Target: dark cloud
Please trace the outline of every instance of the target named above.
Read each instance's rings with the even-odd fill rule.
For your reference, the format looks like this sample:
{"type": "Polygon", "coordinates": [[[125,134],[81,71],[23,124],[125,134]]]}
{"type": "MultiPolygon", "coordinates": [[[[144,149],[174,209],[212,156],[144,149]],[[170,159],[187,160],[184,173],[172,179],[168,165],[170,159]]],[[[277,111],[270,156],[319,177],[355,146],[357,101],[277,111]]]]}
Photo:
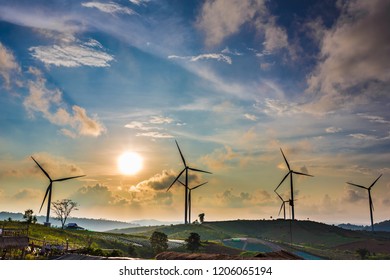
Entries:
{"type": "Polygon", "coordinates": [[[345,201],[353,203],[358,201],[367,199],[367,197],[366,196],[362,194],[362,192],[357,190],[347,189],[345,194],[344,199],[345,201]]]}
{"type": "Polygon", "coordinates": [[[122,205],[128,203],[122,198],[113,195],[113,194],[108,187],[100,184],[96,184],[95,186],[91,186],[83,187],[77,190],[77,192],[72,195],[71,199],[78,203],[82,206],[97,206],[118,205],[122,205]]]}

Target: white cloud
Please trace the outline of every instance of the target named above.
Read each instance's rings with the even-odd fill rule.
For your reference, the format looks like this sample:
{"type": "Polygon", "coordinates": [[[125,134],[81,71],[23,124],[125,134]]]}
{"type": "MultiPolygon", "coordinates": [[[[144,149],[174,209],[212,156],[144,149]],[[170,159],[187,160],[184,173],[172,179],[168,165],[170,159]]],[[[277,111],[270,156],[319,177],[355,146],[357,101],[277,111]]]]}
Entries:
{"type": "Polygon", "coordinates": [[[258,118],[254,115],[250,114],[244,114],[245,118],[249,120],[256,121],[257,119],[258,118]]]}
{"type": "Polygon", "coordinates": [[[329,127],[324,130],[328,133],[335,133],[340,132],[343,130],[340,128],[333,127],[329,127]]]}
{"type": "Polygon", "coordinates": [[[228,56],[221,54],[215,53],[211,53],[209,54],[203,54],[196,56],[183,56],[171,55],[167,57],[170,59],[177,59],[186,60],[191,62],[195,62],[201,60],[213,59],[219,61],[225,62],[229,64],[232,64],[232,59],[228,56]]]}
{"type": "Polygon", "coordinates": [[[222,50],[221,53],[232,55],[241,56],[244,54],[236,51],[231,51],[228,47],[224,47],[226,48],[222,50]]]}
{"type": "Polygon", "coordinates": [[[385,120],[384,118],[380,116],[370,115],[359,113],[358,116],[363,117],[361,118],[367,119],[371,122],[378,123],[386,124],[390,124],[390,121],[385,120]]]}
{"type": "Polygon", "coordinates": [[[389,140],[390,138],[390,133],[386,136],[382,137],[378,137],[373,135],[369,135],[361,133],[355,133],[353,134],[349,134],[351,137],[359,140],[370,141],[378,141],[389,140]]]}
{"type": "Polygon", "coordinates": [[[125,14],[132,15],[137,14],[135,11],[129,8],[125,7],[113,2],[106,3],[98,2],[85,2],[80,4],[84,7],[91,8],[95,8],[102,12],[113,14],[125,14]]]}
{"type": "Polygon", "coordinates": [[[137,133],[136,136],[141,136],[155,138],[173,138],[173,135],[171,135],[167,133],[158,132],[154,131],[150,131],[152,132],[137,133]]]}
{"type": "Polygon", "coordinates": [[[360,0],[346,2],[341,11],[341,16],[332,28],[324,31],[320,47],[320,62],[307,80],[308,86],[307,92],[318,96],[313,108],[317,110],[329,110],[352,105],[357,102],[368,102],[373,97],[378,96],[378,90],[370,90],[369,85],[384,86],[390,84],[390,73],[389,69],[390,61],[389,51],[390,39],[388,26],[390,25],[390,2],[378,0],[368,1],[360,0]]]}
{"type": "Polygon", "coordinates": [[[41,61],[47,65],[51,65],[69,67],[78,67],[82,66],[99,67],[108,67],[110,66],[109,62],[115,59],[113,56],[101,50],[102,48],[101,44],[95,40],[91,40],[83,44],[79,44],[78,42],[72,42],[71,44],[67,44],[48,46],[39,46],[28,48],[32,56],[37,59],[41,61]]]}
{"type": "Polygon", "coordinates": [[[150,127],[145,124],[145,123],[137,121],[133,121],[125,125],[126,128],[135,129],[143,130],[146,131],[155,129],[158,129],[154,127],[150,127]]]}
{"type": "Polygon", "coordinates": [[[173,122],[174,120],[172,118],[160,116],[152,116],[150,120],[150,123],[157,124],[162,124],[166,123],[168,124],[173,122]]]}
{"type": "Polygon", "coordinates": [[[61,133],[74,139],[75,135],[98,136],[106,131],[105,127],[97,120],[97,116],[92,118],[88,116],[85,109],[79,106],[75,105],[72,106],[72,111],[69,112],[65,106],[62,97],[62,93],[57,89],[50,90],[46,86],[46,80],[41,76],[41,72],[35,68],[30,68],[30,73],[36,75],[37,80],[28,82],[29,95],[24,99],[23,104],[25,108],[31,117],[34,117],[35,113],[41,113],[43,117],[50,121],[52,123],[61,126],[68,126],[68,128],[61,129],[61,133]]]}
{"type": "Polygon", "coordinates": [[[130,0],[128,1],[135,5],[140,6],[140,5],[144,5],[150,1],[151,0],[130,0]]]}
{"type": "Polygon", "coordinates": [[[278,50],[278,49],[287,48],[288,46],[288,39],[286,31],[282,28],[273,24],[267,24],[265,27],[265,42],[263,43],[266,51],[272,52],[278,50]]]}
{"type": "Polygon", "coordinates": [[[207,46],[214,46],[219,44],[226,38],[238,32],[240,28],[244,23],[249,22],[254,19],[256,13],[264,13],[265,9],[264,0],[258,0],[247,1],[235,0],[227,1],[219,0],[214,1],[206,1],[203,6],[200,14],[197,20],[197,27],[205,33],[205,41],[207,46]]]}
{"type": "Polygon", "coordinates": [[[285,115],[294,114],[302,111],[299,109],[298,104],[294,103],[288,103],[284,101],[274,99],[266,98],[264,104],[264,109],[262,110],[267,114],[271,116],[279,115],[277,116],[285,115]]]}
{"type": "Polygon", "coordinates": [[[8,49],[0,42],[0,75],[3,79],[5,83],[4,83],[6,87],[9,87],[11,82],[11,74],[14,73],[19,73],[20,71],[20,67],[16,61],[14,56],[10,50],[8,49]]]}

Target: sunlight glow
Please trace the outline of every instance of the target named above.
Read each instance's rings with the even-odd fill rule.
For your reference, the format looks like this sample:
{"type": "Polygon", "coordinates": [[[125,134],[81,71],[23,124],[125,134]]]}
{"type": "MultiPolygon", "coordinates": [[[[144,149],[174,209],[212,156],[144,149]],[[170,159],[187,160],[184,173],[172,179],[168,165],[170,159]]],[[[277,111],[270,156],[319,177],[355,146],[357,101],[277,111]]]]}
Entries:
{"type": "Polygon", "coordinates": [[[138,154],[134,152],[125,152],[118,157],[118,168],[121,173],[125,175],[133,175],[137,173],[142,169],[143,165],[143,158],[138,154]]]}

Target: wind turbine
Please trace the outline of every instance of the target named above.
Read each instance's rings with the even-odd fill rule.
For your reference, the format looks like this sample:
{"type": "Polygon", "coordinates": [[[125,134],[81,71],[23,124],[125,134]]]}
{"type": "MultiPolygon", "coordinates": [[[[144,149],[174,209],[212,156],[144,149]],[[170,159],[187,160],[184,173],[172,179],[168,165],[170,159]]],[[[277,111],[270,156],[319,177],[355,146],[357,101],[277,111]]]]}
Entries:
{"type": "Polygon", "coordinates": [[[374,232],[373,216],[373,212],[374,208],[371,195],[371,190],[372,188],[382,175],[382,173],[368,188],[363,186],[348,182],[347,183],[353,186],[354,186],[368,190],[369,203],[370,213],[371,222],[372,232],[374,232]]]}
{"type": "Polygon", "coordinates": [[[278,215],[279,216],[283,208],[284,218],[285,221],[286,219],[286,211],[285,204],[288,202],[290,202],[290,200],[284,200],[278,192],[277,193],[275,189],[275,192],[278,196],[282,202],[278,215]]]}
{"type": "Polygon", "coordinates": [[[175,141],[176,145],[179,151],[182,161],[184,165],[184,168],[179,174],[168,188],[167,191],[172,187],[184,172],[185,172],[185,184],[184,182],[185,190],[185,203],[184,214],[185,212],[184,219],[184,223],[187,224],[188,222],[187,218],[188,216],[188,192],[189,188],[188,179],[188,171],[190,170],[192,171],[205,173],[212,174],[211,172],[206,171],[198,169],[193,168],[188,166],[183,155],[179,146],[176,140],[175,141]]]}
{"type": "Polygon", "coordinates": [[[50,212],[51,199],[52,191],[52,186],[53,182],[56,182],[68,180],[85,176],[86,175],[82,175],[69,177],[64,178],[56,179],[53,180],[49,175],[36,160],[32,157],[31,157],[41,170],[46,176],[50,181],[49,185],[47,189],[43,200],[39,211],[40,212],[47,197],[48,196],[47,212],[45,226],[50,226],[49,220],[50,212]]]}
{"type": "Polygon", "coordinates": [[[287,166],[288,170],[288,172],[276,188],[275,191],[276,191],[289,175],[290,177],[290,190],[291,194],[290,203],[292,216],[292,220],[296,219],[295,218],[294,207],[294,201],[293,182],[293,174],[313,177],[315,176],[304,173],[295,171],[291,169],[289,164],[281,148],[280,149],[287,166]]]}
{"type": "MultiPolygon", "coordinates": [[[[209,182],[205,182],[203,183],[191,188],[188,188],[188,221],[191,223],[191,193],[192,191],[208,183],[209,182]]],[[[185,186],[185,184],[179,180],[178,182],[184,186],[185,186]]]]}

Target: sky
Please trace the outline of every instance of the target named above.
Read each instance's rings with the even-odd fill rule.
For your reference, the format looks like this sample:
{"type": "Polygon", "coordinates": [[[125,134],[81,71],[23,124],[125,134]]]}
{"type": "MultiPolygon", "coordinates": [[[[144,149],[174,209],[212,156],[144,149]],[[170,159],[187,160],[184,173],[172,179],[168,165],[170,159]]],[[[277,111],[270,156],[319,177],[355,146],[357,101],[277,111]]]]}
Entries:
{"type": "MultiPolygon", "coordinates": [[[[294,176],[295,218],[328,223],[344,223],[369,224],[368,191],[346,184],[350,182],[368,187],[379,175],[383,174],[372,189],[375,223],[390,219],[390,55],[390,0],[291,1],[247,0],[170,1],[166,0],[60,1],[0,0],[0,211],[21,212],[31,208],[37,215],[49,182],[31,158],[32,155],[53,178],[87,175],[81,178],[54,183],[52,200],[71,199],[80,205],[72,216],[119,220],[156,219],[166,221],[184,221],[184,187],[178,184],[167,189],[184,167],[174,140],[176,140],[189,166],[213,173],[189,172],[189,186],[209,182],[192,192],[192,221],[205,212],[205,220],[262,219],[277,219],[281,203],[274,190],[288,171],[280,150],[282,149],[292,169],[315,177],[294,176]],[[142,160],[142,168],[134,174],[126,174],[118,166],[118,158],[126,152],[136,152],[142,160]]],[[[291,197],[287,179],[278,190],[284,199],[291,197]]]]}

